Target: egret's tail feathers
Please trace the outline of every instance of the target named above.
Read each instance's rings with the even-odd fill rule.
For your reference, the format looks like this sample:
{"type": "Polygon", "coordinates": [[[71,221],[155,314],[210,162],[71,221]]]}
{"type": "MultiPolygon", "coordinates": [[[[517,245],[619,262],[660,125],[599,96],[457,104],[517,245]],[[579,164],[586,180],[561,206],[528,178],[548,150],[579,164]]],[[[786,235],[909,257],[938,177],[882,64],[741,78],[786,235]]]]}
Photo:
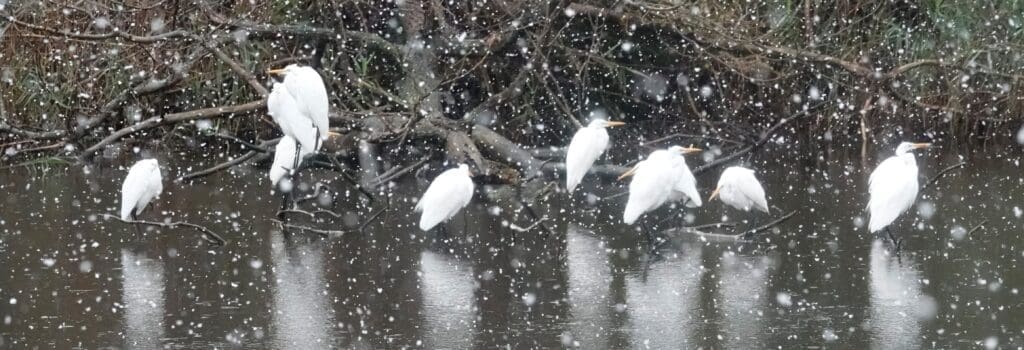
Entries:
{"type": "Polygon", "coordinates": [[[631,225],[636,222],[637,219],[643,214],[644,210],[640,208],[636,205],[631,202],[629,204],[628,202],[623,215],[623,220],[625,224],[631,225]]]}
{"type": "Polygon", "coordinates": [[[686,207],[693,208],[701,207],[703,203],[702,204],[702,200],[698,197],[688,197],[685,203],[686,207]]]}
{"type": "Polygon", "coordinates": [[[420,221],[419,224],[419,228],[423,231],[428,231],[438,224],[440,223],[440,221],[435,219],[432,219],[426,216],[422,216],[420,221]]]}
{"type": "Polygon", "coordinates": [[[578,174],[574,171],[571,172],[567,171],[566,184],[566,188],[569,193],[575,192],[574,190],[581,182],[583,177],[582,173],[578,174]]]}

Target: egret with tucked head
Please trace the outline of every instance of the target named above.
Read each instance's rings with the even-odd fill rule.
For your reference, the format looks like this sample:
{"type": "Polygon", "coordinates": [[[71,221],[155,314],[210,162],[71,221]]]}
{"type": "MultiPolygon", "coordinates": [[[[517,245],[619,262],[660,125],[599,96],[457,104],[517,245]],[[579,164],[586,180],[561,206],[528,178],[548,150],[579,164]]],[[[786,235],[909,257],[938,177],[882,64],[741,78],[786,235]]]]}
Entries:
{"type": "Polygon", "coordinates": [[[609,121],[602,119],[595,119],[589,123],[587,127],[582,128],[576,132],[571,141],[566,153],[565,167],[566,169],[566,188],[571,194],[592,166],[595,161],[601,156],[608,147],[609,136],[605,128],[624,125],[626,123],[615,121],[609,121]]]}
{"type": "MultiPolygon", "coordinates": [[[[622,220],[627,224],[634,224],[640,216],[647,212],[652,211],[671,200],[684,201],[688,207],[699,207],[702,203],[696,188],[696,180],[686,163],[683,155],[703,151],[698,148],[674,146],[667,149],[654,151],[647,158],[619,177],[620,180],[630,176],[634,176],[629,185],[629,196],[622,220]]],[[[644,232],[653,248],[654,243],[650,233],[645,228],[644,232]]]]}
{"type": "Polygon", "coordinates": [[[898,145],[895,155],[881,162],[869,177],[869,193],[870,197],[868,207],[870,217],[868,227],[871,233],[878,232],[884,228],[895,247],[896,254],[900,251],[902,239],[898,239],[894,236],[889,227],[895,220],[899,216],[913,205],[919,190],[918,177],[918,168],[912,150],[930,147],[930,143],[915,143],[903,142],[898,145]]]}
{"type": "Polygon", "coordinates": [[[725,169],[721,175],[716,188],[709,198],[710,201],[718,197],[722,202],[739,210],[748,211],[755,209],[769,214],[769,210],[763,187],[757,179],[753,170],[738,166],[733,166],[725,169]]]}
{"type": "MultiPolygon", "coordinates": [[[[120,216],[122,220],[127,221],[129,220],[136,221],[139,214],[144,211],[148,204],[162,192],[162,178],[159,167],[159,162],[155,159],[145,159],[137,162],[130,169],[122,185],[121,194],[121,205],[120,216]]],[[[137,224],[136,227],[137,232],[142,233],[137,224]]]]}
{"type": "Polygon", "coordinates": [[[438,224],[451,218],[471,201],[475,186],[471,178],[471,173],[467,164],[460,164],[457,168],[450,169],[443,172],[434,179],[416,205],[415,210],[422,213],[419,223],[420,230],[427,231],[438,224]]]}

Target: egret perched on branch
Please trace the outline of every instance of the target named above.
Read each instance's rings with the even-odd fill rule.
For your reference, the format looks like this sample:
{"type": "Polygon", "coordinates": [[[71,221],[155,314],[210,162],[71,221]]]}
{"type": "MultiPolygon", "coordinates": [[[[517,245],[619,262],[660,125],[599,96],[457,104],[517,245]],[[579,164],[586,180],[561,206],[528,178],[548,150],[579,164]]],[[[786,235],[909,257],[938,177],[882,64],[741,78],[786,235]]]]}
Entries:
{"type": "Polygon", "coordinates": [[[710,201],[717,197],[724,203],[737,209],[747,211],[754,209],[767,213],[769,212],[764,190],[762,186],[755,176],[755,172],[750,169],[738,166],[725,168],[721,175],[716,188],[709,198],[710,201]]]}
{"type": "Polygon", "coordinates": [[[419,224],[420,229],[426,232],[438,224],[451,218],[471,201],[474,190],[474,186],[469,168],[466,164],[461,164],[456,168],[446,170],[434,179],[416,205],[415,210],[422,213],[419,224]]]}
{"type": "Polygon", "coordinates": [[[295,139],[286,135],[282,136],[275,148],[275,153],[271,167],[269,171],[269,179],[271,180],[272,186],[276,189],[281,179],[286,175],[294,171],[296,166],[301,164],[303,158],[311,152],[303,148],[296,152],[297,146],[295,139]],[[298,152],[298,159],[295,158],[298,152]]]}
{"type": "Polygon", "coordinates": [[[567,150],[565,163],[566,173],[566,189],[571,193],[581,181],[593,164],[607,148],[609,140],[609,136],[605,128],[624,125],[626,123],[615,121],[609,121],[602,119],[597,119],[590,122],[587,127],[582,128],[575,133],[567,150]]]}
{"type": "Polygon", "coordinates": [[[874,233],[884,228],[895,246],[895,251],[899,252],[902,240],[897,240],[889,228],[890,224],[900,215],[912,206],[919,191],[918,176],[918,168],[912,150],[929,147],[931,143],[915,143],[903,142],[898,145],[894,156],[890,157],[878,165],[869,177],[869,189],[870,199],[868,205],[870,218],[868,227],[870,232],[874,233]]]}
{"type": "MultiPolygon", "coordinates": [[[[643,213],[655,210],[669,200],[684,200],[689,207],[699,207],[702,203],[696,188],[696,180],[686,163],[683,155],[703,151],[698,148],[686,148],[678,146],[673,146],[665,150],[657,150],[620,177],[620,180],[629,176],[634,176],[629,185],[629,198],[622,218],[626,224],[633,224],[643,213]]],[[[648,232],[644,231],[649,241],[653,244],[648,232]]]]}
{"type": "MultiPolygon", "coordinates": [[[[283,85],[296,104],[298,114],[309,121],[316,129],[315,136],[318,141],[317,146],[309,148],[309,150],[318,150],[321,143],[329,137],[329,121],[328,117],[329,103],[325,85],[320,75],[311,67],[292,64],[280,69],[269,70],[267,73],[284,76],[283,85]]],[[[291,134],[298,142],[305,147],[303,140],[291,134]]],[[[273,90],[278,90],[277,83],[273,90]]],[[[268,108],[272,102],[268,100],[268,108]]]]}
{"type": "Polygon", "coordinates": [[[121,193],[121,206],[120,215],[121,219],[127,221],[129,220],[136,221],[138,216],[154,198],[158,196],[162,191],[162,178],[160,173],[159,164],[156,159],[145,159],[137,162],[130,169],[123,183],[121,193]]]}

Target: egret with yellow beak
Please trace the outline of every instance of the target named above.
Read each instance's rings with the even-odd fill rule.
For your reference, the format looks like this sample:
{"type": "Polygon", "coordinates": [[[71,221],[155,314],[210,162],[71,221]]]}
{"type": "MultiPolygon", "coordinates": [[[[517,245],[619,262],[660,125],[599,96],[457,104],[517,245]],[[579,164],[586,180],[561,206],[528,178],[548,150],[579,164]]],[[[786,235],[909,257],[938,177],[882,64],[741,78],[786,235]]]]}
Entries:
{"type": "MultiPolygon", "coordinates": [[[[292,64],[280,69],[267,70],[270,75],[284,75],[282,86],[275,84],[274,91],[280,91],[288,93],[294,103],[297,115],[305,119],[307,124],[315,127],[316,141],[316,147],[309,149],[313,151],[318,150],[323,141],[329,137],[329,121],[328,117],[329,103],[325,85],[320,75],[311,67],[292,64]]],[[[268,98],[268,108],[272,111],[276,108],[268,98]]],[[[301,138],[289,134],[299,142],[301,146],[305,146],[301,138]]],[[[280,123],[275,116],[275,122],[280,123]]],[[[282,124],[282,131],[286,132],[282,124]]]]}
{"type": "MultiPolygon", "coordinates": [[[[667,149],[654,151],[647,158],[619,177],[620,180],[633,175],[629,188],[629,196],[623,216],[624,223],[632,225],[643,214],[654,210],[670,200],[684,201],[688,207],[696,207],[702,204],[696,189],[696,180],[686,163],[683,155],[702,151],[700,148],[673,146],[667,149]]],[[[654,243],[649,231],[644,228],[644,233],[652,247],[654,243]]]]}
{"type": "Polygon", "coordinates": [[[869,193],[870,197],[868,207],[870,217],[868,227],[871,233],[878,232],[884,228],[895,247],[895,251],[898,255],[901,248],[902,239],[898,239],[894,236],[889,227],[895,220],[899,216],[913,205],[919,190],[918,176],[918,168],[912,150],[930,147],[930,143],[916,143],[902,142],[898,146],[894,155],[880,163],[870,176],[869,181],[869,193]]]}
{"type": "Polygon", "coordinates": [[[609,121],[602,119],[595,119],[589,123],[587,127],[582,128],[576,132],[571,141],[566,153],[565,167],[566,171],[566,188],[570,193],[574,191],[575,187],[580,183],[595,161],[604,153],[608,146],[609,138],[606,128],[611,127],[624,125],[626,123],[615,121],[609,121]]]}

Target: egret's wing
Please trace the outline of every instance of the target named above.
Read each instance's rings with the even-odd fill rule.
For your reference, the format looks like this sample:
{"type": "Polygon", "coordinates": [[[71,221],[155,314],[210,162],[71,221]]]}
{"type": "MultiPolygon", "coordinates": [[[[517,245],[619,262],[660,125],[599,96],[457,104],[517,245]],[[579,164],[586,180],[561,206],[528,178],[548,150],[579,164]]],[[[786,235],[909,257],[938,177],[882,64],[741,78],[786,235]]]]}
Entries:
{"type": "Polygon", "coordinates": [[[475,188],[475,186],[471,178],[468,176],[461,175],[459,178],[461,189],[458,193],[461,197],[458,202],[458,210],[464,208],[471,202],[475,188]]]}
{"type": "Polygon", "coordinates": [[[570,193],[580,183],[593,164],[601,155],[607,147],[609,139],[607,132],[604,128],[595,128],[585,127],[576,132],[567,150],[565,163],[566,171],[566,188],[570,193]]]}
{"type": "Polygon", "coordinates": [[[127,220],[131,219],[131,214],[136,205],[141,197],[145,187],[144,182],[144,174],[138,162],[137,163],[130,168],[130,169],[122,185],[121,192],[121,206],[120,215],[123,220],[127,220]]]}
{"type": "Polygon", "coordinates": [[[142,197],[140,199],[137,205],[137,212],[141,212],[146,208],[149,203],[161,193],[163,188],[162,183],[162,178],[158,166],[153,166],[148,168],[148,172],[145,177],[145,186],[142,197]]]}
{"type": "Polygon", "coordinates": [[[312,152],[316,150],[317,144],[312,122],[303,116],[299,109],[298,105],[290,92],[290,88],[282,84],[275,84],[273,90],[268,98],[268,111],[272,118],[279,126],[284,134],[293,137],[298,143],[303,151],[308,152],[312,152]]]}
{"type": "Polygon", "coordinates": [[[869,190],[870,198],[868,206],[870,216],[869,225],[869,231],[875,232],[890,224],[913,204],[918,192],[917,169],[916,165],[907,163],[895,155],[885,160],[874,170],[869,179],[869,190]]]}
{"type": "Polygon", "coordinates": [[[665,189],[665,185],[670,183],[674,179],[671,168],[662,162],[652,162],[649,156],[648,160],[642,161],[638,166],[629,187],[629,198],[623,216],[624,223],[632,224],[644,213],[655,209],[663,204],[668,198],[671,192],[665,189]]]}
{"type": "Polygon", "coordinates": [[[142,210],[162,189],[162,181],[159,173],[159,169],[155,167],[155,176],[147,167],[146,160],[135,163],[131,168],[122,185],[121,194],[121,207],[120,214],[122,219],[129,220],[133,211],[138,212],[142,210]]]}
{"type": "Polygon", "coordinates": [[[764,189],[754,174],[753,170],[741,168],[733,180],[732,184],[744,198],[744,202],[752,204],[755,209],[768,213],[769,211],[764,189]]]}
{"type": "Polygon", "coordinates": [[[702,206],[702,201],[696,187],[696,179],[692,172],[684,162],[683,164],[678,165],[679,176],[673,190],[682,194],[686,197],[686,206],[692,208],[702,206]]]}
{"type": "Polygon", "coordinates": [[[435,178],[417,204],[416,211],[422,212],[419,227],[425,231],[450,218],[469,202],[472,196],[472,186],[467,187],[463,181],[469,178],[456,169],[449,169],[435,178]]]}
{"type": "Polygon", "coordinates": [[[275,152],[272,164],[269,171],[269,177],[272,183],[272,186],[276,187],[277,183],[284,177],[295,164],[295,159],[296,143],[294,139],[289,136],[285,135],[279,141],[275,148],[275,152]]]}
{"type": "Polygon", "coordinates": [[[329,120],[328,115],[329,103],[325,85],[321,77],[314,69],[307,67],[303,67],[293,72],[291,72],[284,78],[284,83],[297,103],[299,108],[303,115],[310,119],[317,130],[321,139],[327,139],[329,128],[329,120]]]}

